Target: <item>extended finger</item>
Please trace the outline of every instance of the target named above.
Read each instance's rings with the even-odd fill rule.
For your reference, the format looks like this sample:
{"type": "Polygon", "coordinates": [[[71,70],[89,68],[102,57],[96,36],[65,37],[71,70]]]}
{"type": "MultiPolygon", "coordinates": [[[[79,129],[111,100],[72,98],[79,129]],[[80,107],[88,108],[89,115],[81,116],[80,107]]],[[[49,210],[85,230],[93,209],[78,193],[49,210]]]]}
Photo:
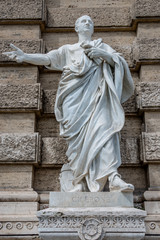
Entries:
{"type": "Polygon", "coordinates": [[[11,47],[16,50],[20,50],[21,51],[20,49],[13,44],[11,42],[10,47],[11,47]]]}
{"type": "Polygon", "coordinates": [[[1,54],[8,56],[12,55],[14,53],[12,52],[4,52],[1,54]]]}

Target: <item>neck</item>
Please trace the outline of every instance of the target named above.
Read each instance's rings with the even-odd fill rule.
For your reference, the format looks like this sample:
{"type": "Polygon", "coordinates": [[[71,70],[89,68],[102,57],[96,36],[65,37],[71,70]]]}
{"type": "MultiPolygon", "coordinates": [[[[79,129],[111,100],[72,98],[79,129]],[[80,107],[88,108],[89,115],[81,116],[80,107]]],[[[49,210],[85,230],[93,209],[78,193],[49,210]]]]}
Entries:
{"type": "Polygon", "coordinates": [[[91,39],[91,35],[87,35],[86,33],[84,34],[80,34],[78,35],[79,39],[78,43],[79,42],[80,43],[84,41],[89,41],[90,43],[91,39]]]}

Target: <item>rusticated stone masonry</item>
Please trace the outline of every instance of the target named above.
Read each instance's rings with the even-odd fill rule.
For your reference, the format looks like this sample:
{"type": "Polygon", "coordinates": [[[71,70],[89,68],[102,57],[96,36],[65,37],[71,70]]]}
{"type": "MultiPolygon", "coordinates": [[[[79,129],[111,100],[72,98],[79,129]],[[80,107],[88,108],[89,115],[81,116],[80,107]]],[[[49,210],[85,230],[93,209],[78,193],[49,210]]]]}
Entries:
{"type": "MultiPolygon", "coordinates": [[[[68,43],[72,44],[77,41],[77,36],[74,30],[74,22],[81,15],[91,15],[95,24],[94,39],[101,38],[125,58],[130,68],[135,85],[134,95],[123,105],[126,117],[125,125],[121,133],[121,147],[122,165],[119,170],[124,180],[135,185],[134,198],[135,207],[143,208],[147,211],[146,226],[146,239],[157,240],[160,233],[160,179],[159,175],[160,169],[160,90],[160,0],[89,0],[85,1],[79,0],[0,0],[0,111],[0,240],[11,239],[32,239],[33,235],[38,240],[37,225],[38,221],[36,214],[38,210],[48,207],[49,191],[60,191],[59,175],[62,164],[67,162],[66,152],[67,146],[63,139],[59,136],[59,127],[54,116],[54,108],[57,86],[61,75],[60,72],[48,70],[44,67],[39,67],[28,64],[19,64],[8,59],[2,52],[11,50],[10,43],[14,44],[25,52],[30,53],[44,53],[68,43]]],[[[109,189],[106,184],[105,190],[109,189]]]]}

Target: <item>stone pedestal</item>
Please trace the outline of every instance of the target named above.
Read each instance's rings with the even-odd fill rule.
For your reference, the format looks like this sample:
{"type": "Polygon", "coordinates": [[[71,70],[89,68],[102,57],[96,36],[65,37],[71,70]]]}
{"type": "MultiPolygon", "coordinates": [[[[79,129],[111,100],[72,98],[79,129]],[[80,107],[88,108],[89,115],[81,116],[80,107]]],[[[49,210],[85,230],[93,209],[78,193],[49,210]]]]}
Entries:
{"type": "Polygon", "coordinates": [[[130,193],[122,193],[114,192],[112,193],[104,192],[102,193],[50,193],[50,208],[43,210],[38,212],[39,224],[39,231],[40,237],[44,240],[91,240],[100,240],[104,239],[109,240],[139,240],[143,239],[145,232],[145,228],[144,219],[147,212],[133,208],[133,195],[130,193]]]}

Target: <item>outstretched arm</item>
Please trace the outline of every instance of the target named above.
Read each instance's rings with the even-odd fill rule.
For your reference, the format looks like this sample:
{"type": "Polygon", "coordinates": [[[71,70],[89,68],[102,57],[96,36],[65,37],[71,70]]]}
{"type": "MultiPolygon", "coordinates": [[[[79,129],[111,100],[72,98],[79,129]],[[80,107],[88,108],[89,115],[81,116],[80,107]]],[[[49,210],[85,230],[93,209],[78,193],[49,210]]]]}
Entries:
{"type": "Polygon", "coordinates": [[[48,56],[45,54],[29,54],[25,53],[20,49],[14,45],[12,44],[9,45],[16,51],[8,52],[4,52],[3,55],[6,55],[8,57],[12,60],[14,60],[18,62],[18,63],[27,62],[25,63],[30,63],[36,65],[46,65],[46,66],[50,64],[50,60],[48,56]]]}

